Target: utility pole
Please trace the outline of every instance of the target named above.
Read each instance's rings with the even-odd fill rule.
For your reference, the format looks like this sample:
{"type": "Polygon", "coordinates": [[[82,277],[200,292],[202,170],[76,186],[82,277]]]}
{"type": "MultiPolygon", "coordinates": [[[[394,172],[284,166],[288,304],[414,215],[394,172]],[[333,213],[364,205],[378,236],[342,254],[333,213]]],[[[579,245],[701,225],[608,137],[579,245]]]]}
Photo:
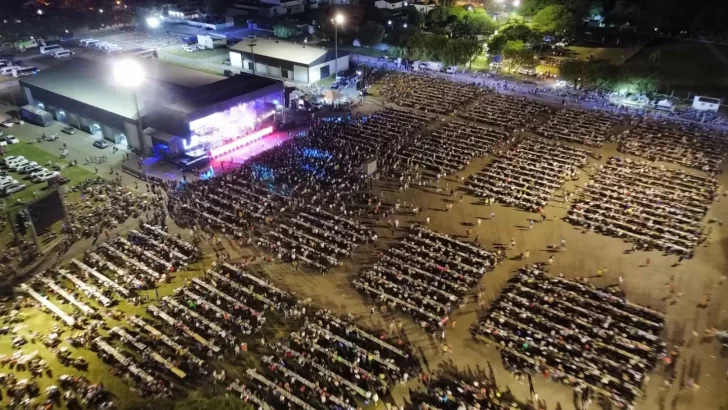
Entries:
{"type": "Polygon", "coordinates": [[[256,45],[255,39],[251,39],[249,44],[247,45],[249,46],[251,50],[252,60],[252,69],[254,76],[256,73],[256,68],[255,59],[254,48],[257,44],[256,45]]]}

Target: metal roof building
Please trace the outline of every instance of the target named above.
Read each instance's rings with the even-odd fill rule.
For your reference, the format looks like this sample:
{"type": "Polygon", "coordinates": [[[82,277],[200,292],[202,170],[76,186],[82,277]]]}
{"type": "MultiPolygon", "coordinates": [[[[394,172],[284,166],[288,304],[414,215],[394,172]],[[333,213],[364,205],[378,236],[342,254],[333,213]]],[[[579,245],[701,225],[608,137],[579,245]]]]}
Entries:
{"type": "Polygon", "coordinates": [[[246,39],[230,47],[230,61],[232,66],[244,72],[300,83],[308,83],[315,82],[332,75],[338,70],[339,72],[349,69],[349,52],[338,51],[338,64],[335,50],[312,46],[301,43],[286,42],[275,39],[257,38],[255,39],[246,39]]]}
{"type": "Polygon", "coordinates": [[[154,129],[180,138],[190,138],[189,123],[235,105],[266,96],[282,100],[283,83],[272,79],[249,75],[241,75],[227,78],[152,60],[139,60],[144,69],[146,78],[136,92],[114,84],[111,77],[112,69],[108,64],[80,58],[74,58],[43,71],[36,75],[22,78],[20,84],[28,102],[51,113],[56,120],[93,134],[97,134],[114,143],[121,144],[125,143],[141,152],[149,155],[152,144],[151,137],[141,131],[137,112],[141,113],[141,127],[154,129]]]}

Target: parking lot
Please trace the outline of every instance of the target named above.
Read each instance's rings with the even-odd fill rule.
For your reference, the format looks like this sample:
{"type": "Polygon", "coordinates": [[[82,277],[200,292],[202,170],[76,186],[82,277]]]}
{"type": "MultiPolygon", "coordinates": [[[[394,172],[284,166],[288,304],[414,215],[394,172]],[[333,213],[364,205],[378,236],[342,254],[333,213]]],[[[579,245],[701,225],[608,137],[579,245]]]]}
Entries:
{"type": "MultiPolygon", "coordinates": [[[[102,137],[89,134],[74,128],[75,133],[71,135],[62,132],[65,124],[56,122],[48,127],[42,127],[27,123],[20,125],[15,125],[11,128],[4,128],[0,129],[4,134],[16,136],[19,143],[6,146],[6,155],[23,155],[30,160],[43,164],[56,164],[67,165],[75,160],[78,166],[62,169],[60,174],[72,180],[78,180],[94,174],[107,174],[120,171],[120,164],[127,154],[125,145],[117,145],[118,152],[114,152],[114,144],[109,143],[109,147],[101,149],[93,146],[94,142],[102,137]],[[58,137],[57,141],[44,141],[36,142],[44,133],[47,137],[57,133],[58,137]],[[60,158],[64,150],[68,150],[65,158],[60,158]],[[106,157],[103,161],[101,157],[106,157]]],[[[28,197],[27,193],[17,193],[10,197],[11,200],[22,197],[28,197]]],[[[14,110],[5,108],[9,113],[13,115],[14,110]]]]}

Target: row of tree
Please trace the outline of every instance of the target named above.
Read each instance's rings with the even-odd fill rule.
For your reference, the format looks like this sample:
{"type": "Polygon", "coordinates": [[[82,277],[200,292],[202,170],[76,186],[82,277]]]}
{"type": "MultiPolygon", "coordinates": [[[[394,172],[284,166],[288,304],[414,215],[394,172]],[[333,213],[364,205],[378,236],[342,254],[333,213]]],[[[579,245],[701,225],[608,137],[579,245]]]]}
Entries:
{"type": "Polygon", "coordinates": [[[618,25],[629,23],[634,26],[675,30],[689,30],[725,33],[725,18],[728,14],[728,2],[711,0],[696,0],[688,2],[675,0],[523,0],[518,12],[522,15],[535,18],[541,13],[550,20],[558,23],[555,28],[559,30],[569,30],[582,24],[584,20],[593,19],[600,19],[606,23],[618,25]]]}

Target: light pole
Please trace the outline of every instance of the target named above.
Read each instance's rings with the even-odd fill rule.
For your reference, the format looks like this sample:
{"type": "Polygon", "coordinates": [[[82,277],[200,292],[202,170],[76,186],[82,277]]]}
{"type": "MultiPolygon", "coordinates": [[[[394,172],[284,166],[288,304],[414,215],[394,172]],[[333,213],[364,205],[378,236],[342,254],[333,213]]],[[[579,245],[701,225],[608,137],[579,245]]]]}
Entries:
{"type": "Polygon", "coordinates": [[[335,81],[338,75],[338,28],[339,24],[343,24],[345,20],[343,14],[337,14],[332,21],[335,27],[335,81]]]}
{"type": "Polygon", "coordinates": [[[113,78],[115,83],[131,90],[132,92],[137,116],[137,123],[139,131],[138,135],[140,152],[143,155],[144,142],[142,121],[141,114],[138,102],[137,90],[144,81],[145,77],[144,71],[140,64],[137,61],[129,59],[125,59],[116,62],[113,68],[113,78]]]}
{"type": "Polygon", "coordinates": [[[257,44],[256,45],[255,39],[251,39],[247,46],[249,46],[251,50],[252,60],[252,67],[253,75],[255,75],[256,66],[255,61],[254,48],[257,44]]]}

